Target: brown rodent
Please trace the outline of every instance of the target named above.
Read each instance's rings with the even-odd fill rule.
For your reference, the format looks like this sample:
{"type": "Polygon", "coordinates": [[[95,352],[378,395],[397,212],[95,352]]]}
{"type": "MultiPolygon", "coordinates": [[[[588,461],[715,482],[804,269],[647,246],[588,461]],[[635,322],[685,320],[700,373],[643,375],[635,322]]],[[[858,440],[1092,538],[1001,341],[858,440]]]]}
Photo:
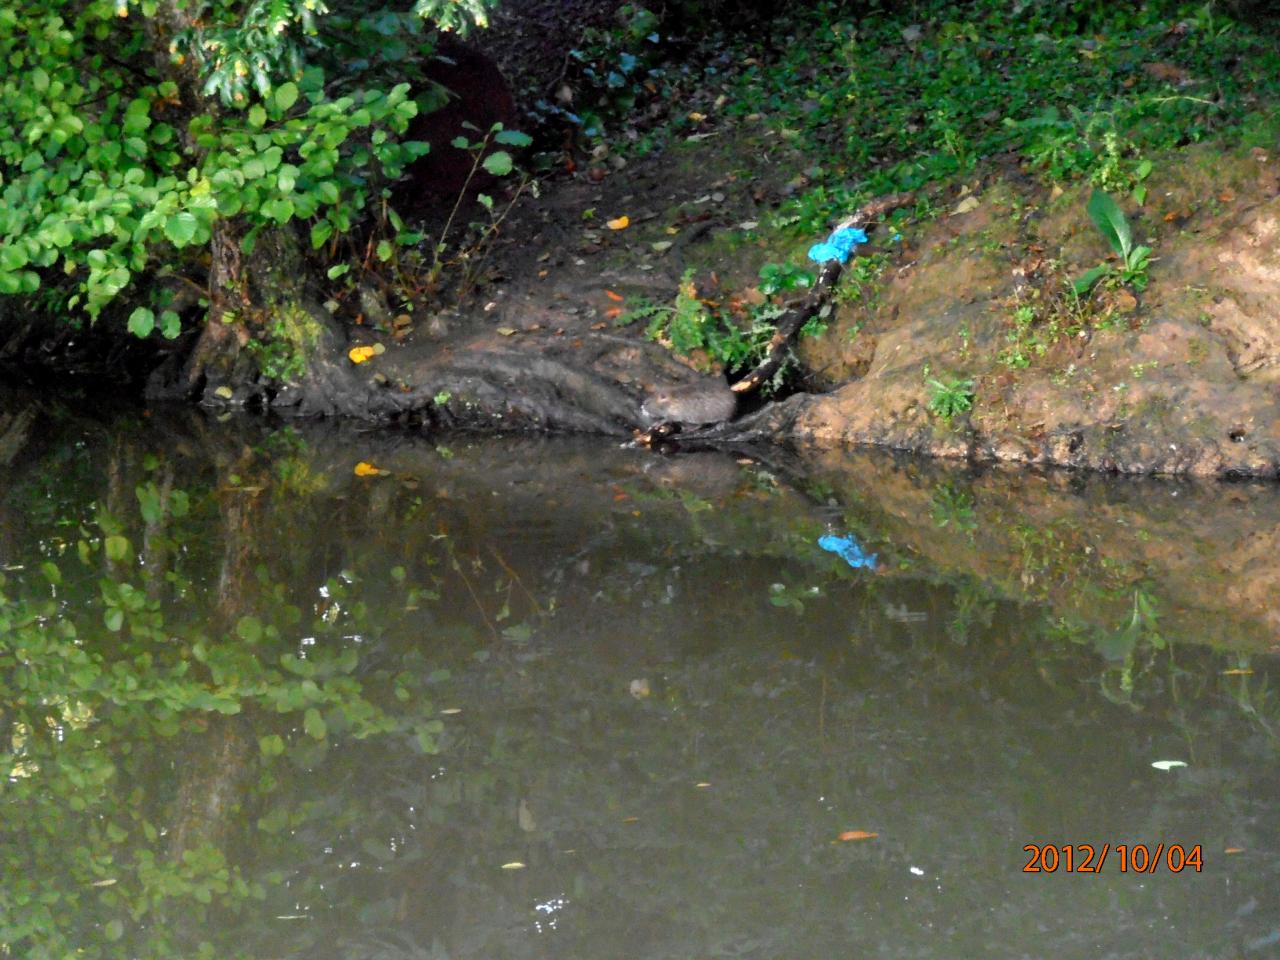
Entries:
{"type": "Polygon", "coordinates": [[[730,420],[736,411],[737,397],[722,380],[707,380],[683,385],[657,387],[644,402],[641,408],[641,415],[647,425],[671,422],[691,424],[715,423],[730,420]]]}

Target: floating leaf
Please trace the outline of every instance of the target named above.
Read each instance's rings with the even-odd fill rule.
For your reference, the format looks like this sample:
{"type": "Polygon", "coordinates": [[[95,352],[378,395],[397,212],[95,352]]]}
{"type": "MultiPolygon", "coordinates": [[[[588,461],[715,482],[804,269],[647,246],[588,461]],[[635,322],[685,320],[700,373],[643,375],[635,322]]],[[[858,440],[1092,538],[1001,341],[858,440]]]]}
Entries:
{"type": "Polygon", "coordinates": [[[504,863],[500,868],[504,870],[518,870],[527,868],[525,863],[518,861],[511,861],[513,862],[504,863]]]}
{"type": "Polygon", "coordinates": [[[1172,769],[1186,767],[1188,766],[1186,762],[1178,760],[1163,760],[1154,762],[1150,765],[1156,769],[1163,771],[1168,771],[1172,769]]]}
{"type": "Polygon", "coordinates": [[[628,216],[624,215],[623,216],[607,221],[606,226],[611,230],[617,231],[625,229],[630,225],[630,220],[628,216]]]}
{"type": "Polygon", "coordinates": [[[357,476],[363,477],[368,476],[379,476],[388,473],[388,471],[383,470],[367,462],[361,461],[355,465],[353,472],[357,476]]]}
{"type": "Polygon", "coordinates": [[[348,353],[349,359],[355,364],[360,364],[366,362],[378,353],[373,346],[358,346],[351,349],[348,353]]]}
{"type": "Polygon", "coordinates": [[[842,842],[865,840],[878,838],[878,833],[870,832],[859,830],[851,830],[839,833],[838,840],[842,842]]]}
{"type": "Polygon", "coordinates": [[[623,302],[625,298],[621,295],[611,290],[606,289],[605,293],[609,300],[620,303],[623,302]]]}

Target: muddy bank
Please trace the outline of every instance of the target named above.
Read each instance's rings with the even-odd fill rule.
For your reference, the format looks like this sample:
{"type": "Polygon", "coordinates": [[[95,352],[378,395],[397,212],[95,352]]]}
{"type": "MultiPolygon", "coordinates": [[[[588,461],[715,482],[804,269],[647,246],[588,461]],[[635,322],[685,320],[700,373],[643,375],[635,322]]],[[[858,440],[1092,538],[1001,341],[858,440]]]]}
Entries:
{"type": "Polygon", "coordinates": [[[810,355],[835,366],[834,378],[849,381],[808,404],[796,424],[796,438],[820,445],[869,443],[946,457],[1040,463],[1118,472],[1275,477],[1280,460],[1280,409],[1277,392],[1280,302],[1280,201],[1277,197],[1276,158],[1260,152],[1228,162],[1220,154],[1204,151],[1181,157],[1136,219],[1135,234],[1151,238],[1157,254],[1145,292],[1116,291],[1108,316],[1098,304],[1078,319],[1078,331],[1019,330],[1014,316],[1034,283],[1042,288],[1106,259],[1107,250],[1084,216],[1084,191],[1054,199],[1000,178],[978,192],[973,210],[946,217],[926,233],[918,257],[892,271],[880,307],[851,338],[852,316],[810,355]],[[929,413],[927,371],[961,373],[975,380],[973,411],[947,426],[929,413]],[[1025,367],[1010,355],[1024,350],[1025,367]]]}
{"type": "MultiPolygon", "coordinates": [[[[1145,291],[1118,285],[1071,303],[1063,293],[1069,281],[1108,258],[1110,252],[1084,212],[1089,188],[1052,192],[1011,168],[951,192],[936,188],[928,199],[947,211],[926,221],[906,222],[876,288],[855,300],[835,294],[835,313],[826,332],[799,345],[803,390],[781,403],[743,405],[743,416],[697,436],[720,441],[773,440],[814,447],[871,445],[972,462],[1009,461],[1123,473],[1274,478],[1280,471],[1280,334],[1280,160],[1260,150],[1234,157],[1200,148],[1165,159],[1153,181],[1146,207],[1124,204],[1136,237],[1156,250],[1145,291]],[[945,421],[931,407],[931,380],[972,380],[971,408],[945,421]]],[[[426,317],[405,335],[389,337],[367,327],[354,329],[346,346],[384,345],[385,351],[350,374],[365,401],[308,403],[306,391],[280,394],[276,404],[313,412],[416,419],[434,428],[589,432],[623,436],[644,425],[640,406],[656,389],[718,375],[703,356],[680,357],[644,338],[638,325],[617,328],[618,302],[669,302],[687,270],[700,278],[708,298],[752,297],[760,263],[788,257],[799,264],[809,240],[753,228],[777,202],[791,168],[784,153],[758,150],[767,133],[744,124],[720,137],[683,144],[614,173],[602,183],[565,182],[520,205],[494,257],[494,282],[473,306],[426,317]],[[598,220],[628,214],[629,228],[609,231],[598,220]]]]}

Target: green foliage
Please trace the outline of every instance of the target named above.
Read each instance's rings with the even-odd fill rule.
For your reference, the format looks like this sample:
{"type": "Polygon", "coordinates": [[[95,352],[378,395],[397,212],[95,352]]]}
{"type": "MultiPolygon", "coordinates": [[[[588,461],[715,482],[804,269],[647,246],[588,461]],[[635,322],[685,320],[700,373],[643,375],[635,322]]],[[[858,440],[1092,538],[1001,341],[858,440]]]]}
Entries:
{"type": "MultiPolygon", "coordinates": [[[[736,321],[712,309],[698,297],[692,269],[683,274],[674,305],[659,305],[643,300],[618,318],[620,324],[649,320],[645,335],[684,356],[703,354],[713,363],[731,370],[742,370],[756,365],[764,359],[779,316],[784,312],[782,307],[768,303],[752,308],[747,323],[736,321]]],[[[780,385],[785,375],[785,366],[771,383],[765,385],[764,392],[770,392],[780,385]]]]}
{"type": "Polygon", "coordinates": [[[624,4],[615,11],[613,23],[604,27],[591,26],[584,30],[582,43],[569,51],[565,63],[570,96],[538,101],[534,108],[546,119],[554,118],[574,124],[589,141],[598,143],[604,140],[609,127],[624,118],[629,118],[642,102],[669,93],[670,89],[657,15],[644,7],[636,4],[624,4]]]}
{"type": "Polygon", "coordinates": [[[859,20],[836,2],[817,4],[786,27],[797,36],[767,63],[749,62],[737,77],[729,112],[760,116],[819,165],[809,169],[811,186],[787,202],[781,216],[807,235],[817,233],[864,197],[923,185],[962,173],[984,158],[1011,153],[1053,181],[1086,180],[1106,190],[1144,200],[1150,153],[1238,130],[1259,100],[1280,96],[1280,50],[1270,36],[1211,9],[1192,14],[1181,4],[1052,3],[1040,4],[982,0],[965,5],[927,0],[892,10],[875,9],[859,20]],[[1169,60],[1190,82],[1139,69],[1143,61],[1169,60]]]}
{"type": "Polygon", "coordinates": [[[760,280],[758,287],[762,294],[771,295],[811,287],[815,278],[814,272],[806,268],[788,264],[770,262],[762,265],[758,273],[760,280]]]}
{"type": "Polygon", "coordinates": [[[974,383],[973,379],[951,378],[944,380],[930,378],[925,381],[930,390],[927,409],[950,425],[954,417],[967,413],[972,409],[974,396],[974,383]]]}
{"type": "MultiPolygon", "coordinates": [[[[219,223],[226,221],[249,253],[259,231],[299,221],[310,222],[313,246],[348,230],[385,180],[396,177],[427,145],[396,142],[417,110],[408,85],[351,86],[326,61],[318,30],[326,9],[312,0],[221,1],[163,16],[154,0],[53,0],[45,4],[6,5],[0,12],[0,58],[7,66],[0,84],[0,293],[29,295],[48,285],[60,291],[66,306],[82,309],[93,319],[156,260],[192,259],[209,246],[219,223]]],[[[465,16],[482,21],[485,3],[432,1],[417,4],[418,13],[449,23],[465,16]]],[[[155,320],[135,311],[129,327],[140,335],[155,328],[155,320]]],[[[176,333],[173,317],[161,316],[160,327],[167,336],[176,333]]]]}
{"type": "Polygon", "coordinates": [[[1147,271],[1152,250],[1149,246],[1134,245],[1129,224],[1122,210],[1111,196],[1100,190],[1094,190],[1087,206],[1089,217],[1119,258],[1121,265],[1117,271],[1105,263],[1089,270],[1073,284],[1077,294],[1085,294],[1100,280],[1114,273],[1122,283],[1128,284],[1140,291],[1145,289],[1148,282],[1147,271]]]}
{"type": "MultiPolygon", "coordinates": [[[[481,168],[497,178],[507,176],[517,169],[509,151],[489,149],[495,144],[515,148],[531,146],[532,138],[523,132],[505,129],[503,123],[495,123],[478,139],[473,141],[464,136],[455,137],[452,147],[470,152],[472,165],[433,249],[433,261],[428,274],[428,285],[434,285],[439,279],[446,264],[446,255],[450,250],[448,240],[451,229],[468,193],[471,184],[481,168]]],[[[497,210],[491,196],[481,192],[476,198],[487,215],[487,222],[470,223],[468,238],[459,244],[454,253],[454,261],[466,265],[457,283],[464,288],[472,283],[488,247],[502,223],[530,181],[526,176],[503,208],[497,210]]],[[[463,127],[479,132],[473,125],[464,122],[463,127]]]]}

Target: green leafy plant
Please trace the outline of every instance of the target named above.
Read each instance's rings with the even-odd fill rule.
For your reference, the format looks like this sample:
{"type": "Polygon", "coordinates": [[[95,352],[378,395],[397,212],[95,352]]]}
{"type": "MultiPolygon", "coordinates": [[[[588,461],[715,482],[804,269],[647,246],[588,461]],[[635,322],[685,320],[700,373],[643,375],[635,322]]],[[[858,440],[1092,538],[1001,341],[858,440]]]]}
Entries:
{"type": "Polygon", "coordinates": [[[1108,264],[1102,264],[1089,270],[1072,284],[1076,293],[1082,295],[1088,292],[1103,278],[1116,274],[1122,283],[1128,284],[1138,291],[1144,290],[1148,282],[1147,271],[1152,251],[1150,247],[1134,244],[1129,224],[1118,204],[1110,195],[1101,190],[1093,190],[1087,209],[1090,218],[1119,258],[1122,266],[1117,270],[1108,264]]]}
{"type": "MultiPolygon", "coordinates": [[[[472,141],[463,135],[452,140],[452,147],[470,152],[474,161],[433,249],[433,262],[428,274],[428,285],[435,285],[446,265],[445,254],[449,249],[448,236],[474,179],[482,168],[493,177],[507,177],[516,170],[511,153],[506,150],[489,150],[494,144],[516,148],[528,147],[533,141],[528,134],[504,128],[503,123],[495,123],[478,140],[472,141]]],[[[454,262],[466,261],[470,268],[465,270],[459,281],[464,287],[470,283],[484,252],[521,194],[531,182],[527,177],[522,179],[506,204],[499,209],[490,195],[481,192],[475,198],[488,215],[488,222],[472,224],[471,240],[455,251],[454,262]]],[[[464,123],[464,128],[479,132],[472,124],[464,123]]]]}
{"type": "Polygon", "coordinates": [[[762,294],[771,295],[798,289],[806,289],[812,286],[814,279],[813,272],[803,267],[782,263],[769,262],[761,266],[758,274],[760,281],[758,288],[762,294]]]}
{"type": "Polygon", "coordinates": [[[930,389],[930,395],[927,406],[930,411],[948,424],[957,416],[967,413],[972,409],[974,397],[974,380],[967,378],[951,378],[944,380],[929,377],[925,382],[930,389]]]}

